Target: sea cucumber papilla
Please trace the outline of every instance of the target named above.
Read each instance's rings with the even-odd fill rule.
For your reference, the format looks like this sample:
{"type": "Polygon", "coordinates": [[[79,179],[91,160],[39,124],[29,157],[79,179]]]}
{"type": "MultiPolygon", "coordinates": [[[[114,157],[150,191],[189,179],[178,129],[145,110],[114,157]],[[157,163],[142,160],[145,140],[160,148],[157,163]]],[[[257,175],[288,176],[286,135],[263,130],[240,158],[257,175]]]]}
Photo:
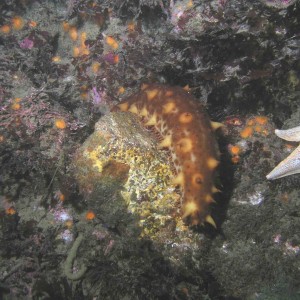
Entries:
{"type": "Polygon", "coordinates": [[[214,134],[214,130],[220,126],[220,123],[211,122],[202,104],[190,94],[181,87],[171,87],[166,85],[154,84],[144,84],[140,91],[121,102],[111,110],[129,111],[141,117],[145,126],[152,126],[158,131],[162,138],[159,144],[159,148],[169,148],[176,173],[172,181],[176,185],[180,186],[182,194],[182,216],[187,223],[193,225],[201,224],[207,222],[214,226],[216,226],[210,214],[210,204],[214,201],[212,195],[219,190],[214,185],[214,180],[216,169],[219,163],[219,152],[214,134]]]}

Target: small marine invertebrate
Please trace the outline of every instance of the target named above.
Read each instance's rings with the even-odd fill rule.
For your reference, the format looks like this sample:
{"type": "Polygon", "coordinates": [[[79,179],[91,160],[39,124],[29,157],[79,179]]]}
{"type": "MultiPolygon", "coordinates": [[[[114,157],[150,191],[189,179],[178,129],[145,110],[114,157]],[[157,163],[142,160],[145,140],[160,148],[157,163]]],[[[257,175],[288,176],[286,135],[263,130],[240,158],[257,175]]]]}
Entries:
{"type": "Polygon", "coordinates": [[[229,151],[232,156],[231,160],[234,164],[238,163],[240,159],[241,147],[238,145],[229,145],[228,148],[229,151]]]}
{"type": "Polygon", "coordinates": [[[60,119],[56,119],[54,123],[56,128],[61,129],[65,129],[67,126],[66,122],[64,121],[66,120],[60,119]]]}
{"type": "Polygon", "coordinates": [[[171,155],[176,171],[176,176],[173,180],[173,184],[181,187],[183,203],[183,218],[193,225],[200,224],[207,222],[215,226],[215,224],[209,213],[209,204],[213,201],[212,194],[218,191],[213,182],[219,157],[216,142],[213,131],[223,124],[211,122],[206,114],[202,105],[192,96],[180,87],[173,87],[156,84],[151,85],[143,85],[141,91],[118,104],[113,110],[128,111],[137,115],[143,119],[145,126],[153,126],[160,134],[163,138],[159,145],[160,148],[167,148],[171,151],[171,155]]]}
{"type": "Polygon", "coordinates": [[[252,117],[246,122],[246,126],[241,130],[240,135],[243,139],[246,139],[250,137],[255,133],[263,134],[264,135],[268,135],[269,131],[267,129],[268,122],[268,118],[264,116],[255,116],[253,117],[252,117]]]}
{"type": "MultiPolygon", "coordinates": [[[[300,146],[298,146],[292,153],[272,170],[266,177],[267,179],[271,180],[295,174],[300,173],[300,146]]],[[[276,129],[275,134],[279,137],[287,141],[298,142],[300,142],[300,126],[285,130],[280,130],[276,129]]]]}
{"type": "Polygon", "coordinates": [[[19,16],[14,16],[16,17],[13,17],[11,21],[13,29],[16,30],[21,30],[23,28],[24,24],[24,20],[19,16]]]}
{"type": "Polygon", "coordinates": [[[55,199],[61,201],[61,202],[65,201],[66,197],[65,194],[64,194],[60,191],[59,190],[55,192],[54,197],[55,199]]]}
{"type": "Polygon", "coordinates": [[[74,274],[73,269],[73,264],[75,260],[77,253],[79,247],[83,239],[83,235],[81,234],[79,234],[72,246],[65,262],[64,267],[64,272],[68,279],[73,280],[78,280],[83,277],[87,269],[88,268],[84,265],[82,265],[80,269],[76,272],[74,274]]]}
{"type": "Polygon", "coordinates": [[[106,38],[106,42],[112,49],[117,50],[119,46],[117,41],[112,37],[111,36],[107,36],[106,38]]]}
{"type": "Polygon", "coordinates": [[[240,136],[243,138],[247,138],[253,135],[253,128],[248,126],[249,127],[245,127],[240,133],[240,136]]]}
{"type": "Polygon", "coordinates": [[[92,211],[88,211],[85,216],[86,220],[93,220],[95,217],[96,216],[94,212],[92,211]]]}
{"type": "Polygon", "coordinates": [[[11,30],[11,27],[9,25],[5,24],[6,25],[2,25],[0,28],[0,32],[2,32],[4,34],[9,34],[11,30]]]}
{"type": "Polygon", "coordinates": [[[69,34],[70,38],[74,41],[76,41],[78,37],[78,33],[76,28],[75,27],[71,27],[68,32],[69,32],[69,34]]]}
{"type": "Polygon", "coordinates": [[[21,108],[21,104],[16,102],[12,104],[11,107],[12,110],[19,110],[21,108]]]}
{"type": "Polygon", "coordinates": [[[28,21],[28,26],[32,28],[35,28],[37,26],[37,22],[33,20],[29,20],[31,21],[28,21]]]}
{"type": "Polygon", "coordinates": [[[5,213],[8,215],[12,215],[16,214],[16,211],[14,207],[9,207],[9,208],[5,210],[5,213]]]}
{"type": "Polygon", "coordinates": [[[100,69],[101,65],[99,62],[93,62],[91,66],[93,73],[98,73],[100,69]]]}

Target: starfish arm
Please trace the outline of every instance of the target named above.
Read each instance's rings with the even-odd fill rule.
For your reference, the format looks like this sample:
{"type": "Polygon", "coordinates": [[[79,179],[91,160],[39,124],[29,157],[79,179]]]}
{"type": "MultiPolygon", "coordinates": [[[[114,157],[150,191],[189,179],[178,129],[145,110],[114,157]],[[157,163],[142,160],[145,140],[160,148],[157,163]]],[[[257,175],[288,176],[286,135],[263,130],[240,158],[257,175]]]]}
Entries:
{"type": "Polygon", "coordinates": [[[268,180],[272,180],[290,175],[297,174],[295,173],[300,173],[300,146],[298,146],[291,154],[274,168],[266,177],[268,180]]]}
{"type": "Polygon", "coordinates": [[[276,135],[281,138],[288,141],[296,141],[296,142],[300,141],[300,126],[286,130],[282,130],[276,129],[275,132],[276,135]]]}

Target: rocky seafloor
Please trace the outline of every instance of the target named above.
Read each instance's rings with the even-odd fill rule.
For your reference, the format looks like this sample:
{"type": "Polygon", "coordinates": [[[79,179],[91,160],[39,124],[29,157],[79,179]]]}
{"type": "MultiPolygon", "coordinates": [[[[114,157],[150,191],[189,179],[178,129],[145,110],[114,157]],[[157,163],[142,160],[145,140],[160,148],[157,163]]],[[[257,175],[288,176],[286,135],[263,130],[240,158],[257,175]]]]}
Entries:
{"type": "Polygon", "coordinates": [[[265,176],[299,144],[282,141],[274,133],[275,128],[291,128],[299,125],[300,115],[300,1],[191,1],[138,0],[126,1],[94,1],[72,0],[64,1],[2,0],[0,6],[0,299],[279,299],[300,299],[300,234],[300,178],[298,174],[271,181],[265,176]],[[169,183],[174,171],[167,152],[157,149],[158,138],[129,113],[109,112],[114,105],[138,90],[142,83],[158,83],[188,87],[191,93],[204,104],[212,120],[225,124],[217,133],[221,156],[216,185],[222,191],[215,196],[212,214],[218,229],[208,226],[188,227],[180,217],[180,192],[169,183]]]}

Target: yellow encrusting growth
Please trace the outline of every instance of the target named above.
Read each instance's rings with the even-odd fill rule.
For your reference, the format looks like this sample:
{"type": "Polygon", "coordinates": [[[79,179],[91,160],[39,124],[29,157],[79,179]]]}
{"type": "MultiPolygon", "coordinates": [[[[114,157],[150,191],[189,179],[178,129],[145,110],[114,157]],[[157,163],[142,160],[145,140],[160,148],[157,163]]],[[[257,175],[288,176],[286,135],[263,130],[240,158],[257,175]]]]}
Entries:
{"type": "Polygon", "coordinates": [[[99,154],[102,151],[100,146],[91,151],[85,150],[83,154],[87,159],[91,160],[93,167],[97,168],[98,172],[102,172],[103,168],[103,164],[99,158],[99,154]]]}
{"type": "Polygon", "coordinates": [[[132,220],[135,227],[137,219],[140,230],[140,237],[146,236],[154,239],[163,236],[170,223],[174,225],[177,233],[187,229],[182,222],[181,215],[178,209],[180,205],[180,197],[176,191],[175,187],[171,185],[172,169],[165,151],[159,151],[155,145],[153,136],[147,137],[146,131],[131,114],[119,112],[103,116],[95,126],[95,131],[85,142],[74,157],[75,174],[82,194],[87,196],[88,209],[94,213],[86,216],[86,220],[93,220],[95,216],[106,217],[110,220],[115,218],[115,222],[119,222],[120,215],[128,219],[128,213],[136,217],[132,220]],[[118,211],[122,204],[122,212],[118,211]],[[118,212],[115,217],[114,211],[118,212]],[[139,138],[143,135],[143,139],[139,138]]]}

